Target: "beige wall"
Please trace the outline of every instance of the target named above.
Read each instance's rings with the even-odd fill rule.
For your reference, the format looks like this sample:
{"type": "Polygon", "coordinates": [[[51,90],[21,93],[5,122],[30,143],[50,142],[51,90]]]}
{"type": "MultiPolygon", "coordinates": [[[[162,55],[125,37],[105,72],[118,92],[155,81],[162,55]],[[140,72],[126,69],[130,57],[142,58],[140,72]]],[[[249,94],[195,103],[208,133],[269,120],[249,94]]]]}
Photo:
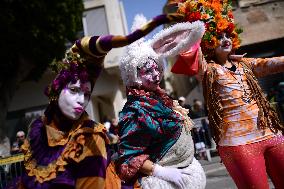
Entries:
{"type": "Polygon", "coordinates": [[[53,78],[54,76],[48,70],[38,82],[32,81],[22,83],[21,85],[16,92],[12,100],[9,108],[8,111],[15,111],[28,108],[40,106],[48,104],[48,99],[44,94],[44,90],[45,88],[53,78]]]}
{"type": "MultiPolygon", "coordinates": [[[[116,35],[125,35],[129,32],[127,32],[126,21],[124,12],[122,4],[117,0],[87,0],[89,1],[84,1],[84,6],[86,10],[90,10],[96,7],[99,7],[104,6],[104,7],[106,11],[106,18],[108,22],[107,24],[109,33],[105,33],[105,35],[109,34],[116,35]]],[[[124,48],[117,48],[115,49],[114,49],[106,55],[105,62],[104,61],[105,68],[114,67],[118,66],[119,59],[122,53],[124,48]]]]}
{"type": "MultiPolygon", "coordinates": [[[[247,1],[240,1],[241,4],[247,3],[245,7],[244,8],[240,8],[234,11],[235,22],[239,24],[245,31],[241,34],[242,45],[247,45],[260,42],[267,41],[284,37],[284,1],[268,1],[271,3],[255,4],[253,5],[248,3],[250,1],[246,0],[247,1]]],[[[251,2],[260,2],[260,0],[251,0],[251,2]]]]}

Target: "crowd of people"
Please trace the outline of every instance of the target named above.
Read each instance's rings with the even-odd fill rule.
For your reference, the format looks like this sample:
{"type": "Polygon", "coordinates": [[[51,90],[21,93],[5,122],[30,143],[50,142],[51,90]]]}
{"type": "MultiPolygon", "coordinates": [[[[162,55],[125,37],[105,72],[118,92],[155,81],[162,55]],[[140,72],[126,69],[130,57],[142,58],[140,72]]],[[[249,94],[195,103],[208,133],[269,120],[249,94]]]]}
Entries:
{"type": "Polygon", "coordinates": [[[260,189],[268,189],[268,174],[276,188],[284,188],[284,127],[280,123],[276,113],[262,91],[256,78],[284,71],[284,57],[264,58],[244,58],[244,55],[236,55],[235,50],[240,46],[239,29],[235,26],[232,11],[231,1],[227,0],[189,1],[171,0],[169,6],[176,6],[177,13],[157,16],[149,22],[139,14],[135,19],[132,32],[127,36],[113,36],[115,35],[84,37],[76,41],[66,53],[65,58],[54,66],[57,75],[44,92],[50,101],[42,117],[36,119],[31,123],[27,137],[21,130],[17,134],[17,140],[13,142],[11,150],[7,148],[9,140],[1,135],[1,152],[5,154],[24,153],[24,172],[6,187],[10,189],[85,189],[98,188],[127,189],[134,188],[153,189],[180,189],[187,188],[204,189],[206,185],[206,175],[201,165],[195,157],[204,158],[203,149],[212,147],[211,137],[215,141],[219,155],[238,188],[243,189],[253,188],[260,189]],[[103,68],[104,59],[111,48],[127,46],[119,63],[122,79],[125,86],[127,100],[117,119],[105,119],[103,124],[91,120],[85,110],[96,82],[103,68]],[[173,56],[189,56],[196,57],[186,64],[198,63],[198,73],[202,79],[204,96],[206,107],[198,100],[194,100],[193,106],[187,105],[184,97],[174,100],[159,86],[163,76],[163,59],[173,56]],[[144,36],[156,27],[171,22],[175,23],[160,31],[151,39],[145,40],[144,36]],[[194,120],[199,120],[201,124],[195,124],[194,120]]]}
{"type": "Polygon", "coordinates": [[[18,154],[22,152],[21,147],[23,143],[24,145],[25,137],[25,132],[20,130],[20,131],[17,132],[15,138],[17,139],[11,143],[10,139],[6,136],[2,137],[0,140],[0,158],[9,157],[11,155],[13,155],[18,154]]]}

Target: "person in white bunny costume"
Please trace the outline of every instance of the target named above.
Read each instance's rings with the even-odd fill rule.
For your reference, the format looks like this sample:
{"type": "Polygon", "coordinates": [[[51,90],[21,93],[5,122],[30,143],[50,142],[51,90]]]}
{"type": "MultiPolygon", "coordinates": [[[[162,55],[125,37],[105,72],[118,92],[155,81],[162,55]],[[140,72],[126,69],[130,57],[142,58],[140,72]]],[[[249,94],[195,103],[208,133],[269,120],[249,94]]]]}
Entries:
{"type": "MultiPolygon", "coordinates": [[[[126,53],[122,58],[120,62],[121,75],[125,85],[126,85],[127,101],[123,109],[120,114],[119,125],[119,134],[120,138],[118,156],[116,164],[118,174],[123,182],[122,188],[139,188],[148,189],[152,188],[159,189],[185,188],[204,189],[206,184],[206,177],[203,169],[200,164],[194,157],[194,149],[190,131],[193,125],[193,123],[187,115],[188,110],[181,107],[176,100],[171,99],[159,86],[163,73],[163,58],[176,55],[179,53],[187,50],[200,40],[204,32],[204,26],[202,22],[197,22],[191,23],[187,22],[185,23],[178,23],[158,33],[150,40],[141,39],[127,47],[126,53]]],[[[135,19],[135,23],[131,30],[135,29],[143,22],[147,22],[143,16],[139,15],[135,19]]]]}

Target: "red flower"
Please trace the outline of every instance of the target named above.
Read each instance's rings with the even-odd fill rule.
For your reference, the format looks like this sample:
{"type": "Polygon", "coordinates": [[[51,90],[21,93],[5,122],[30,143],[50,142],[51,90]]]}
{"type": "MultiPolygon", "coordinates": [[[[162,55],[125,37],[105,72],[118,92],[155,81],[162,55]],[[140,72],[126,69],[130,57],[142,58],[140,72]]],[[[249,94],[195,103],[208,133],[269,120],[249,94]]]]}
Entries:
{"type": "Polygon", "coordinates": [[[231,19],[235,18],[233,16],[233,14],[231,10],[229,13],[228,11],[228,17],[231,19]]]}
{"type": "Polygon", "coordinates": [[[206,30],[209,30],[210,26],[210,23],[206,22],[205,25],[206,30]]]}
{"type": "Polygon", "coordinates": [[[233,32],[235,27],[233,23],[229,23],[229,24],[226,30],[227,33],[232,33],[233,32]]]}
{"type": "Polygon", "coordinates": [[[196,21],[201,19],[201,15],[200,12],[192,12],[187,16],[187,20],[191,22],[196,21]]]}

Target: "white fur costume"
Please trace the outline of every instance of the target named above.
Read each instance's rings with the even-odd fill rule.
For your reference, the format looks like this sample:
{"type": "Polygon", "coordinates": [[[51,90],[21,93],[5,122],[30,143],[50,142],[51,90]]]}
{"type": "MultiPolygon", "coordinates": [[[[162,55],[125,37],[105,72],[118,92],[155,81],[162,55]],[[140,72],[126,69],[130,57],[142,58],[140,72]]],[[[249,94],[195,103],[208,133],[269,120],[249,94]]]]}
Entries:
{"type": "MultiPolygon", "coordinates": [[[[150,57],[155,60],[162,66],[162,59],[168,57],[177,55],[182,52],[187,50],[191,47],[202,38],[205,30],[203,22],[197,21],[196,22],[190,23],[191,22],[178,23],[170,27],[163,30],[157,34],[151,39],[146,41],[142,38],[128,46],[124,55],[120,61],[120,65],[121,75],[125,85],[129,87],[132,86],[139,86],[141,83],[137,77],[137,68],[143,66],[147,62],[147,58],[150,57]],[[175,46],[164,52],[159,52],[159,48],[167,45],[167,41],[162,39],[175,33],[184,31],[184,35],[183,38],[179,39],[178,44],[171,44],[175,46]],[[157,44],[160,44],[156,48],[157,44]]],[[[146,21],[145,17],[141,15],[136,15],[132,30],[138,29],[136,27],[143,25],[146,21]]]]}
{"type": "MultiPolygon", "coordinates": [[[[189,49],[201,39],[205,30],[202,22],[197,21],[193,23],[188,22],[175,24],[168,28],[163,30],[157,34],[151,39],[146,41],[143,38],[128,46],[126,51],[120,62],[121,75],[125,85],[129,87],[136,86],[140,86],[141,82],[137,75],[137,68],[143,67],[147,62],[149,58],[156,60],[160,68],[162,68],[162,59],[170,56],[174,56],[189,49]]],[[[192,138],[190,132],[184,127],[179,138],[175,144],[169,149],[167,153],[162,159],[155,163],[165,167],[170,167],[182,169],[182,170],[187,173],[182,175],[182,179],[188,189],[204,189],[206,184],[206,176],[200,164],[194,157],[194,148],[192,138]]],[[[143,189],[178,189],[177,185],[154,176],[143,177],[141,183],[143,189]]],[[[142,25],[147,21],[143,16],[140,15],[136,16],[134,25],[131,30],[133,30],[142,25]]],[[[188,116],[186,114],[182,116],[188,116]]]]}

